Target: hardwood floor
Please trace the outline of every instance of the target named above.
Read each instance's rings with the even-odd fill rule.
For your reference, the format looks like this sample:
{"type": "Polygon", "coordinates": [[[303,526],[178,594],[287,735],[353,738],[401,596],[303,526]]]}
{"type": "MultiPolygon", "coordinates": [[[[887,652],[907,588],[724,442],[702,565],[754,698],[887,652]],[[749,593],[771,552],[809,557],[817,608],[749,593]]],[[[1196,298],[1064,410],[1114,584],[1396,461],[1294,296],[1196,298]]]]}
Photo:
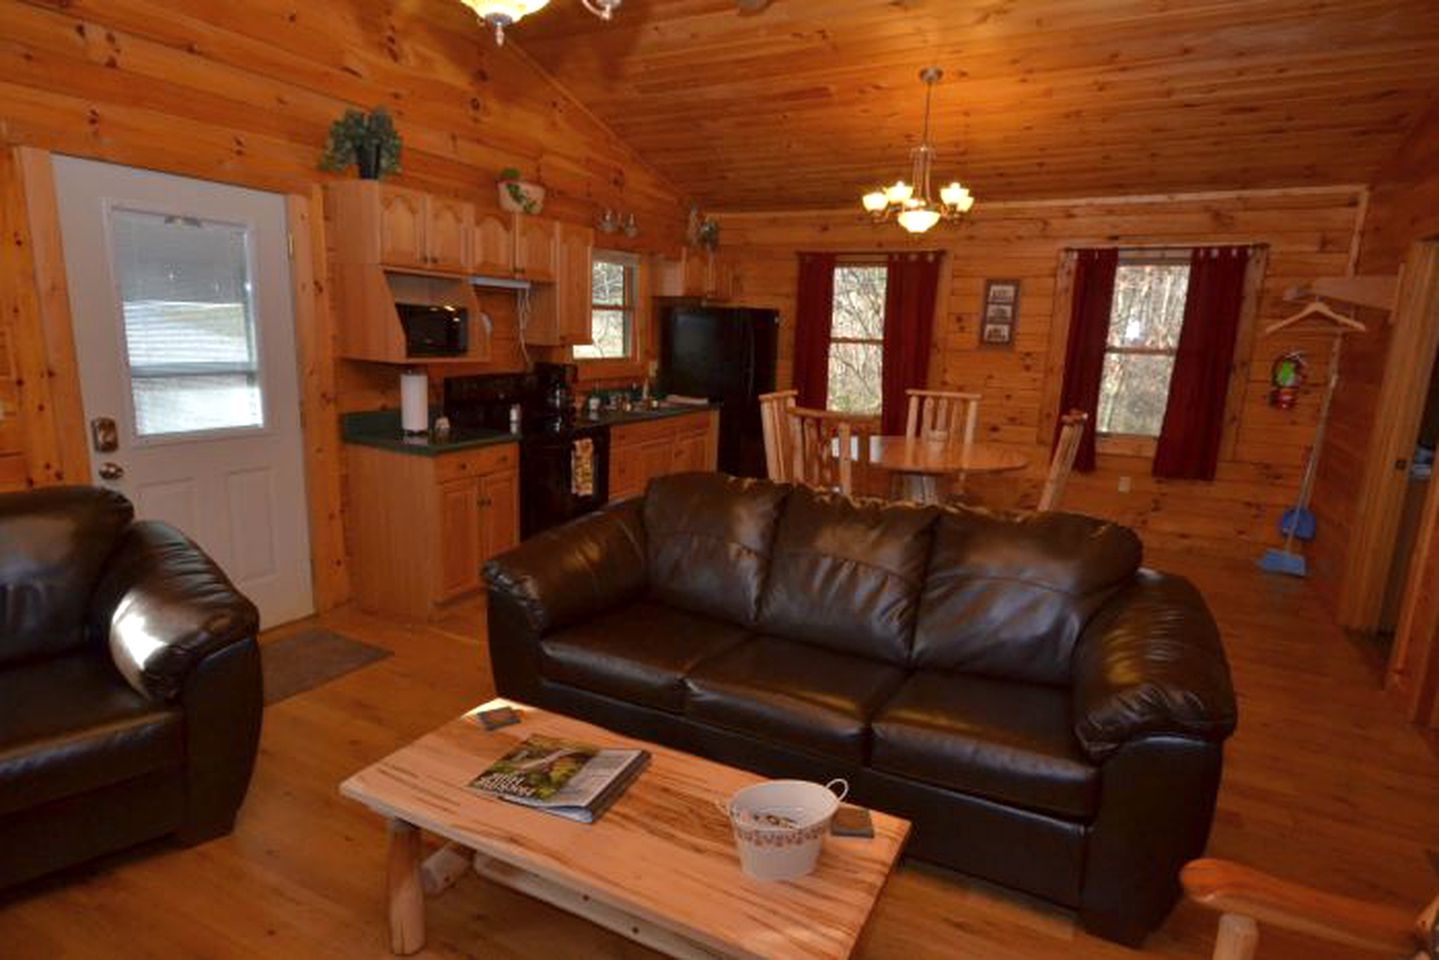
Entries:
{"type": "MultiPolygon", "coordinates": [[[[257,774],[234,835],[190,850],[159,844],[48,880],[0,899],[0,955],[6,958],[385,957],[385,827],[379,818],[337,794],[337,784],[351,773],[490,695],[479,604],[472,604],[429,626],[406,626],[343,610],[320,619],[323,626],[395,650],[395,656],[267,709],[257,774]]],[[[1419,908],[1439,886],[1430,852],[1439,845],[1439,759],[1378,689],[1360,651],[1330,623],[1309,583],[1261,575],[1249,565],[1166,554],[1149,558],[1153,565],[1186,573],[1203,588],[1224,629],[1241,705],[1240,728],[1230,745],[1210,852],[1331,890],[1419,908]]],[[[1077,933],[1069,913],[940,869],[909,863],[891,879],[857,953],[868,960],[939,958],[1122,958],[1139,954],[1077,933]]],[[[430,957],[649,959],[651,952],[547,906],[469,876],[428,905],[430,957]]],[[[1142,955],[1158,957],[1208,957],[1215,918],[1182,903],[1142,955]]],[[[1305,940],[1264,931],[1259,956],[1264,960],[1344,957],[1305,940]]]]}

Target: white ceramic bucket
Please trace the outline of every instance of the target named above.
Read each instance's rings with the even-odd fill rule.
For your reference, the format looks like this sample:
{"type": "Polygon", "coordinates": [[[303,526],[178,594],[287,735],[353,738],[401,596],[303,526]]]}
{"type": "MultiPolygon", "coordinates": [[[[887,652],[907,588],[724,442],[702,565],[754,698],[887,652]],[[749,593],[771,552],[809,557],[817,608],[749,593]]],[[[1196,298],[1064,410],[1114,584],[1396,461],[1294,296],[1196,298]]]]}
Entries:
{"type": "Polygon", "coordinates": [[[833,817],[848,789],[846,781],[837,778],[822,786],[812,782],[793,780],[766,781],[746,788],[734,794],[727,807],[743,870],[752,877],[763,880],[781,880],[802,877],[814,871],[833,817]]]}

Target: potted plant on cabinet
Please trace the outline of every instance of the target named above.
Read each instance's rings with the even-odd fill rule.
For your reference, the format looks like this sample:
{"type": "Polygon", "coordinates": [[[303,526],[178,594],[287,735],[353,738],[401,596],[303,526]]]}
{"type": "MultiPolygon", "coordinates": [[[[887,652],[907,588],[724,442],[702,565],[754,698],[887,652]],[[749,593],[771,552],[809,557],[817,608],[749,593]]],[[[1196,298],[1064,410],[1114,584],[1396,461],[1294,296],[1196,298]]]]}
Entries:
{"type": "Polygon", "coordinates": [[[512,167],[501,170],[498,177],[499,205],[504,211],[538,215],[543,207],[546,192],[544,187],[539,184],[522,179],[518,169],[512,167]]]}
{"type": "Polygon", "coordinates": [[[321,161],[321,169],[333,172],[340,172],[355,164],[362,179],[376,180],[399,171],[399,162],[402,140],[385,108],[377,107],[368,113],[354,109],[348,109],[343,116],[332,124],[321,161]]]}

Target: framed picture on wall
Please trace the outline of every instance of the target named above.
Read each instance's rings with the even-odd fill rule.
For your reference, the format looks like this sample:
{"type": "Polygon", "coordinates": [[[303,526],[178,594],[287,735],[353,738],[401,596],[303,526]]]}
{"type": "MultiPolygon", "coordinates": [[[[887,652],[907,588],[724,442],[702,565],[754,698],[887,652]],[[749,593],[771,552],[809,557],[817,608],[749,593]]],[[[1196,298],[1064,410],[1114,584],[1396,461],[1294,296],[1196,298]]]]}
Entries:
{"type": "Polygon", "coordinates": [[[1017,320],[1020,282],[1016,280],[987,280],[984,299],[981,307],[980,346],[1012,347],[1014,340],[1014,326],[1017,320]]]}

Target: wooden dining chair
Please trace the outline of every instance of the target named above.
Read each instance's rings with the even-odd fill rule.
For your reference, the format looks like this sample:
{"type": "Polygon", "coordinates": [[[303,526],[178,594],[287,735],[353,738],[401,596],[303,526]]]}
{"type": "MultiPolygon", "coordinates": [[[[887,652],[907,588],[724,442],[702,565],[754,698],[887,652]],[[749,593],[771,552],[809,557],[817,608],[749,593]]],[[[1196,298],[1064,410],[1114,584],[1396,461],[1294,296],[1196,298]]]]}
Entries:
{"type": "MultiPolygon", "coordinates": [[[[905,436],[918,439],[968,444],[974,441],[981,395],[973,393],[911,389],[906,391],[908,402],[905,436]]],[[[951,499],[959,499],[963,493],[966,478],[962,472],[954,477],[948,492],[951,499]]],[[[933,478],[927,478],[928,484],[933,488],[939,483],[933,478]]],[[[939,490],[931,488],[930,495],[937,498],[939,490]]]]}
{"type": "Polygon", "coordinates": [[[767,474],[770,480],[781,482],[793,480],[793,453],[791,443],[791,432],[788,421],[788,413],[795,408],[797,401],[797,390],[785,390],[760,395],[758,399],[760,406],[761,420],[765,451],[767,474]]]}
{"type": "Polygon", "coordinates": [[[975,393],[910,389],[906,391],[908,402],[905,436],[931,440],[953,440],[967,444],[973,442],[976,430],[979,406],[982,396],[975,393]]]}
{"type": "Polygon", "coordinates": [[[1062,415],[1060,432],[1052,457],[1049,471],[1037,508],[1040,513],[1058,509],[1068,479],[1071,472],[1088,418],[1088,413],[1075,410],[1062,415]]]}
{"type": "Polygon", "coordinates": [[[1221,914],[1212,960],[1253,960],[1256,954],[1259,922],[1363,952],[1359,954],[1418,960],[1439,955],[1439,931],[1436,927],[1439,897],[1418,915],[1398,908],[1327,893],[1227,861],[1203,858],[1188,863],[1180,877],[1188,898],[1221,914]]]}
{"type": "Polygon", "coordinates": [[[787,412],[792,448],[793,482],[821,489],[837,491],[847,496],[853,493],[852,452],[852,431],[849,417],[833,412],[794,407],[787,412]]]}

